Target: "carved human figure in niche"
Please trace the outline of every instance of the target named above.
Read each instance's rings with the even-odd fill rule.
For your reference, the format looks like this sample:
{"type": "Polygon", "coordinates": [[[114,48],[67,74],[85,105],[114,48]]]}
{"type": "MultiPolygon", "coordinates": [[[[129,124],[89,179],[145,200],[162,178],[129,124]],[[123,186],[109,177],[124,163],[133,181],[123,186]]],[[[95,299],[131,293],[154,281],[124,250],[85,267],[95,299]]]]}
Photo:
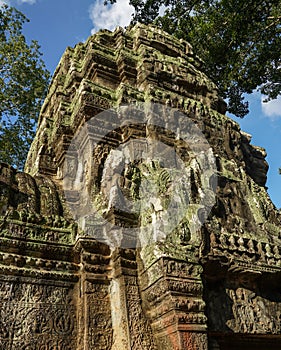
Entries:
{"type": "Polygon", "coordinates": [[[119,174],[114,174],[112,177],[111,181],[111,185],[108,197],[108,201],[107,212],[108,212],[113,208],[120,208],[124,207],[123,203],[121,203],[121,201],[123,197],[119,184],[119,174]]]}
{"type": "Polygon", "coordinates": [[[233,307],[233,312],[235,316],[236,322],[237,325],[237,321],[240,320],[240,331],[245,332],[247,331],[247,326],[245,322],[246,312],[246,302],[244,298],[244,294],[242,289],[240,288],[238,288],[235,293],[234,295],[235,301],[233,307]]]}
{"type": "Polygon", "coordinates": [[[265,305],[261,298],[256,299],[255,316],[256,325],[259,331],[263,333],[266,333],[270,328],[271,321],[268,315],[267,314],[265,305]]]}
{"type": "Polygon", "coordinates": [[[20,211],[24,209],[29,211],[29,213],[39,212],[38,201],[36,197],[39,196],[39,193],[35,183],[34,179],[32,179],[30,175],[23,173],[17,173],[16,178],[16,179],[18,183],[19,194],[17,208],[20,211]]]}
{"type": "Polygon", "coordinates": [[[46,218],[49,222],[50,226],[51,224],[52,226],[53,222],[54,215],[60,215],[60,206],[57,192],[55,187],[53,183],[50,179],[47,178],[42,176],[39,176],[35,178],[40,194],[40,214],[41,214],[46,217],[46,218]]]}
{"type": "Polygon", "coordinates": [[[49,202],[48,204],[49,191],[48,187],[43,183],[40,187],[39,185],[40,191],[40,208],[42,213],[48,212],[49,208],[48,207],[49,202]]]}
{"type": "Polygon", "coordinates": [[[134,167],[133,170],[132,179],[131,194],[134,200],[135,198],[135,200],[139,199],[139,191],[141,183],[141,175],[140,170],[136,167],[134,167]]]}
{"type": "Polygon", "coordinates": [[[130,163],[126,165],[125,164],[124,176],[123,185],[124,189],[129,191],[131,197],[135,200],[139,199],[139,191],[141,183],[141,172],[137,165],[138,164],[134,164],[130,163]]]}
{"type": "Polygon", "coordinates": [[[85,207],[90,204],[90,200],[91,196],[90,197],[91,191],[91,177],[89,161],[85,159],[82,164],[81,169],[79,169],[81,172],[78,181],[79,181],[78,185],[79,191],[79,196],[80,202],[84,204],[85,207]]]}
{"type": "Polygon", "coordinates": [[[255,295],[254,293],[249,293],[242,288],[237,288],[236,291],[232,290],[228,291],[230,296],[233,301],[232,311],[235,319],[234,322],[229,322],[230,328],[237,332],[247,333],[248,332],[252,332],[256,329],[254,321],[254,307],[252,299],[255,295]]]}
{"type": "Polygon", "coordinates": [[[180,226],[180,241],[182,245],[186,245],[190,241],[191,235],[191,233],[188,225],[187,222],[182,222],[180,226]]]}
{"type": "Polygon", "coordinates": [[[255,297],[255,293],[248,292],[248,295],[244,289],[244,296],[246,304],[245,311],[245,315],[247,322],[246,321],[248,333],[249,332],[252,332],[256,330],[255,322],[254,321],[254,307],[253,298],[255,297]]]}
{"type": "Polygon", "coordinates": [[[72,189],[77,173],[77,166],[78,166],[76,158],[73,158],[67,157],[64,163],[63,175],[65,184],[64,182],[64,184],[65,188],[70,189],[72,189]]]}
{"type": "Polygon", "coordinates": [[[60,310],[55,316],[53,320],[53,324],[55,332],[59,334],[70,334],[73,329],[73,320],[71,314],[66,310],[60,310]]]}

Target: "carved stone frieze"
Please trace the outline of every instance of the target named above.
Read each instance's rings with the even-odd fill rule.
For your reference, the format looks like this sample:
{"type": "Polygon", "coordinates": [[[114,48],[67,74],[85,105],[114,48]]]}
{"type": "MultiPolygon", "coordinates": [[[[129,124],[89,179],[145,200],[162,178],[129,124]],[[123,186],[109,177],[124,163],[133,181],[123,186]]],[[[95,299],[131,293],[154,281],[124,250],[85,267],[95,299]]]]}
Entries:
{"type": "Polygon", "coordinates": [[[233,261],[229,263],[233,270],[233,263],[236,263],[237,267],[241,266],[242,267],[247,265],[254,270],[263,271],[272,271],[278,272],[281,267],[280,252],[281,254],[281,246],[266,242],[259,241],[246,237],[230,234],[223,234],[219,235],[212,232],[210,235],[210,249],[209,258],[219,258],[220,255],[224,259],[228,257],[233,261]]]}
{"type": "Polygon", "coordinates": [[[222,285],[210,285],[207,294],[208,322],[212,331],[219,331],[249,334],[280,334],[280,317],[281,313],[280,302],[280,298],[276,289],[275,290],[266,291],[262,283],[252,283],[247,288],[238,284],[233,285],[233,282],[228,282],[222,285]]]}
{"type": "Polygon", "coordinates": [[[39,283],[35,280],[31,283],[19,282],[19,278],[14,277],[13,279],[6,280],[0,282],[1,305],[0,312],[0,341],[2,348],[17,349],[21,348],[32,349],[37,349],[41,346],[50,346],[50,348],[54,348],[58,346],[65,349],[76,349],[77,324],[76,317],[76,308],[74,302],[74,295],[73,286],[65,287],[46,284],[39,283]]]}

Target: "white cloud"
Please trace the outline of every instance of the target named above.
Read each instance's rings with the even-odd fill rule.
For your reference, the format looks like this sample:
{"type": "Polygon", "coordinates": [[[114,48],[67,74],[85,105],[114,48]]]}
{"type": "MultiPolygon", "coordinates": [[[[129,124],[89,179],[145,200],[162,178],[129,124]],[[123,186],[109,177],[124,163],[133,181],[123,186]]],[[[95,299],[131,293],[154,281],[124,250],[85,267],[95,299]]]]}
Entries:
{"type": "Polygon", "coordinates": [[[89,10],[91,19],[93,23],[94,28],[92,30],[92,34],[101,29],[105,29],[114,30],[118,26],[124,27],[128,25],[131,19],[131,15],[133,14],[134,10],[133,6],[129,5],[129,0],[119,0],[113,5],[104,6],[104,0],[96,0],[94,4],[91,5],[89,10]]]}
{"type": "MultiPolygon", "coordinates": [[[[29,5],[35,4],[37,0],[17,0],[16,3],[20,5],[25,3],[27,4],[31,4],[29,5]]],[[[12,4],[16,1],[6,0],[0,0],[0,8],[3,4],[12,5],[14,5],[12,4]]]]}
{"type": "Polygon", "coordinates": [[[9,4],[9,1],[7,0],[0,0],[0,7],[4,5],[5,4],[9,4]]]}
{"type": "Polygon", "coordinates": [[[26,3],[31,5],[36,3],[37,0],[18,0],[18,3],[21,4],[26,3]]]}
{"type": "Polygon", "coordinates": [[[261,99],[262,110],[264,114],[268,117],[272,119],[281,118],[281,95],[279,95],[278,98],[268,102],[263,102],[261,99]]]}

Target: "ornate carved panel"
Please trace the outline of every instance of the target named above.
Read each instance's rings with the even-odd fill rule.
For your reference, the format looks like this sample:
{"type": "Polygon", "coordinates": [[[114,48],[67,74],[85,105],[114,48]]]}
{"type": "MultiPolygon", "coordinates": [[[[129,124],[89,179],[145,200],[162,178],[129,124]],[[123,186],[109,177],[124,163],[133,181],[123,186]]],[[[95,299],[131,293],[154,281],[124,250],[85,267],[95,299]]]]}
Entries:
{"type": "Polygon", "coordinates": [[[29,281],[25,283],[23,279],[15,278],[7,278],[0,280],[0,293],[1,297],[0,318],[0,339],[1,349],[28,349],[32,350],[44,348],[53,349],[67,349],[72,350],[76,349],[77,324],[76,317],[76,309],[74,301],[73,286],[54,285],[49,282],[41,283],[37,280],[29,281]]]}

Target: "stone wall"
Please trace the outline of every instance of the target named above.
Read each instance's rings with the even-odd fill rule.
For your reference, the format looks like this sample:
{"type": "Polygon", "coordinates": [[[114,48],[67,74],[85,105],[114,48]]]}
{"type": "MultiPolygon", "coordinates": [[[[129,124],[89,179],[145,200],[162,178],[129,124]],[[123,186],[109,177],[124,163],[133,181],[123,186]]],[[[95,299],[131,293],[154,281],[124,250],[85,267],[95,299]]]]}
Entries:
{"type": "Polygon", "coordinates": [[[240,130],[239,125],[224,115],[225,104],[218,95],[217,88],[200,70],[201,62],[188,43],[174,38],[153,26],[147,27],[139,24],[126,30],[118,28],[113,32],[102,30],[83,43],[66,50],[56,70],[40,115],[37,133],[28,156],[24,174],[2,163],[0,170],[1,203],[0,212],[0,289],[2,296],[0,324],[0,349],[99,349],[103,350],[138,349],[195,349],[266,348],[265,343],[279,349],[281,344],[280,255],[280,215],[268,197],[265,186],[268,167],[263,149],[250,144],[251,137],[240,130]],[[189,178],[182,177],[183,189],[188,190],[188,205],[178,224],[161,239],[153,240],[147,245],[137,244],[134,237],[128,238],[128,232],[137,229],[142,235],[155,232],[154,222],[162,224],[161,232],[167,230],[167,222],[156,219],[173,198],[173,192],[181,199],[182,192],[176,192],[169,174],[175,165],[165,166],[158,160],[139,156],[151,141],[163,144],[174,152],[164,154],[170,160],[174,157],[183,163],[189,178]],[[130,214],[118,206],[118,192],[131,203],[138,203],[143,179],[153,181],[159,194],[147,199],[153,208],[139,214],[130,214]],[[148,120],[151,110],[149,106],[156,106],[162,120],[156,125],[134,122],[136,109],[148,120]],[[91,217],[81,223],[81,210],[87,208],[89,199],[100,210],[102,224],[91,217]],[[131,161],[122,169],[117,150],[128,144],[128,151],[136,161],[131,161]],[[213,158],[215,167],[206,184],[201,172],[203,164],[213,158]],[[194,149],[178,135],[184,131],[196,139],[194,149]],[[131,120],[123,118],[121,105],[130,105],[131,120]],[[181,130],[173,132],[168,127],[171,114],[181,130]],[[117,241],[109,240],[112,226],[118,227],[117,241]],[[201,150],[201,163],[195,155],[195,148],[201,150]],[[194,131],[200,129],[206,144],[194,131]],[[118,180],[114,188],[110,185],[117,176],[118,180]],[[79,143],[79,148],[73,148],[73,140],[79,143]]]}

